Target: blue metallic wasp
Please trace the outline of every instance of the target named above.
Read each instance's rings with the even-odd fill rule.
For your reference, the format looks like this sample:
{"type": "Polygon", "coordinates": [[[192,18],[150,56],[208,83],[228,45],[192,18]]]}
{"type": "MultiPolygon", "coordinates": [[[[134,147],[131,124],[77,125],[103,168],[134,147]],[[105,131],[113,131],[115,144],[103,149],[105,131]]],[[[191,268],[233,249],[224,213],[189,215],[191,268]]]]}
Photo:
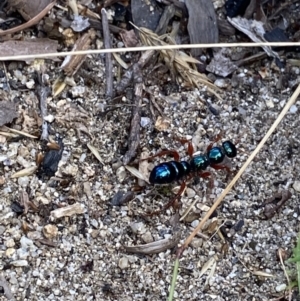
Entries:
{"type": "Polygon", "coordinates": [[[174,160],[161,163],[153,168],[150,174],[149,181],[152,184],[169,184],[173,182],[182,180],[181,186],[176,196],[161,209],[148,215],[154,215],[166,210],[167,208],[171,207],[180,196],[185,189],[187,180],[195,176],[199,176],[204,178],[210,176],[210,172],[206,171],[207,167],[209,166],[217,170],[226,169],[229,174],[230,168],[222,163],[226,156],[229,158],[234,158],[237,154],[236,146],[230,141],[226,141],[222,143],[222,146],[217,146],[213,147],[213,144],[220,140],[220,136],[217,136],[214,142],[207,147],[206,153],[193,156],[193,148],[192,143],[186,140],[179,140],[183,143],[188,143],[188,153],[191,158],[190,161],[180,161],[179,153],[175,150],[166,150],[146,159],[151,159],[155,157],[159,157],[165,155],[170,155],[174,157],[174,160]]]}

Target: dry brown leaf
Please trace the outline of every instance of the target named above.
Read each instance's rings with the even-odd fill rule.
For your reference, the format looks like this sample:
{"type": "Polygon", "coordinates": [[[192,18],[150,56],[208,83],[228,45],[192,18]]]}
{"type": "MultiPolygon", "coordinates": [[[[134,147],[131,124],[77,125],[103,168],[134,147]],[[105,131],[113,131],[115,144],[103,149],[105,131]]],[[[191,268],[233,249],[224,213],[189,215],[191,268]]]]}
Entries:
{"type": "Polygon", "coordinates": [[[82,4],[77,3],[77,7],[79,11],[79,14],[82,15],[83,15],[89,18],[101,20],[100,15],[92,11],[85,6],[81,5],[82,4]]]}
{"type": "Polygon", "coordinates": [[[27,192],[24,190],[20,192],[20,203],[24,208],[24,214],[26,215],[28,213],[29,209],[30,208],[35,211],[38,211],[38,207],[31,201],[29,200],[29,196],[27,192]]]}
{"type": "MultiPolygon", "coordinates": [[[[65,74],[58,77],[55,81],[52,87],[52,94],[54,97],[59,95],[64,89],[68,83],[68,80],[74,76],[78,70],[85,60],[86,55],[70,55],[66,56],[61,66],[61,68],[65,74]]],[[[87,50],[90,48],[90,45],[95,36],[95,31],[91,29],[86,33],[79,38],[74,45],[72,51],[87,50]]],[[[72,37],[74,37],[72,30],[72,37]]],[[[69,29],[65,30],[68,31],[69,29]]]]}

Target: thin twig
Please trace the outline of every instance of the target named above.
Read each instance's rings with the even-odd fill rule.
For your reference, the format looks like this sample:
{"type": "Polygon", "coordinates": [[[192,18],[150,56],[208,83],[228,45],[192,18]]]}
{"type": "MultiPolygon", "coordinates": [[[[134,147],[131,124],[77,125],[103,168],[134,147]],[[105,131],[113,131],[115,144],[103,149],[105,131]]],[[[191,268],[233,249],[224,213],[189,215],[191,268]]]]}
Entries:
{"type": "Polygon", "coordinates": [[[5,64],[3,61],[2,65],[3,63],[4,74],[5,72],[7,86],[10,93],[11,90],[9,82],[8,74],[7,73],[7,69],[5,64]]]}
{"type": "MultiPolygon", "coordinates": [[[[135,68],[135,65],[133,65],[123,74],[122,78],[118,84],[116,88],[117,93],[120,94],[129,86],[131,82],[134,75],[133,69],[135,68]]],[[[143,69],[148,62],[153,58],[154,53],[155,52],[151,50],[143,53],[139,59],[138,63],[137,63],[140,69],[143,69]]]]}
{"type": "Polygon", "coordinates": [[[144,87],[144,91],[145,91],[149,94],[150,98],[150,100],[152,104],[157,110],[161,116],[165,116],[164,115],[158,104],[157,104],[155,100],[155,96],[153,95],[153,91],[149,90],[151,89],[145,88],[144,87]]]}
{"type": "MultiPolygon", "coordinates": [[[[111,53],[106,53],[106,97],[108,98],[112,98],[113,96],[113,87],[112,58],[111,53]]],[[[111,47],[110,34],[108,23],[107,14],[106,10],[103,7],[101,10],[102,20],[103,34],[104,44],[104,48],[106,49],[110,49],[111,47]]]]}
{"type": "Polygon", "coordinates": [[[257,47],[267,46],[276,47],[295,47],[300,46],[300,42],[264,42],[262,43],[222,43],[200,44],[162,45],[152,46],[131,47],[125,48],[117,48],[105,49],[89,50],[69,51],[61,52],[37,54],[32,54],[9,56],[0,56],[0,61],[17,60],[23,60],[43,58],[47,58],[60,56],[77,55],[99,54],[108,53],[113,53],[134,52],[155,51],[179,49],[209,48],[223,48],[246,47],[250,48],[257,47]]]}
{"type": "Polygon", "coordinates": [[[41,140],[45,140],[48,141],[49,133],[48,128],[48,124],[45,118],[47,115],[47,98],[51,91],[50,92],[50,88],[45,86],[43,82],[42,76],[41,74],[37,74],[38,83],[36,90],[37,95],[39,99],[40,104],[40,108],[42,121],[42,129],[41,140]]]}

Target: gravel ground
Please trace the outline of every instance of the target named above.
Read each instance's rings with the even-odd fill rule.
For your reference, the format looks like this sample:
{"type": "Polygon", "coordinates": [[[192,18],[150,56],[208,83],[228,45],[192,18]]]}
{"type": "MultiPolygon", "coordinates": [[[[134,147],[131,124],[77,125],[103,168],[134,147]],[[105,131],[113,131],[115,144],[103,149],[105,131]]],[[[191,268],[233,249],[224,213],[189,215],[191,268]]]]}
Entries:
{"type": "MultiPolygon", "coordinates": [[[[174,226],[174,210],[170,209],[160,215],[145,219],[141,216],[147,211],[165,203],[169,197],[159,195],[154,197],[148,193],[154,189],[147,185],[142,191],[136,192],[134,200],[121,206],[111,206],[111,199],[119,191],[129,192],[136,184],[136,179],[121,164],[130,125],[131,112],[130,101],[124,98],[114,107],[105,107],[105,101],[97,96],[103,94],[104,85],[86,87],[84,96],[73,98],[66,92],[56,99],[49,99],[48,111],[55,117],[51,127],[62,137],[65,147],[55,179],[40,180],[36,175],[11,178],[15,172],[34,163],[36,154],[41,148],[41,142],[26,137],[18,140],[5,141],[1,144],[2,156],[8,156],[2,163],[1,180],[1,215],[0,222],[1,244],[1,271],[16,300],[166,300],[173,270],[174,250],[168,250],[158,254],[138,255],[125,252],[123,246],[133,246],[170,237],[179,233],[181,243],[228,183],[225,172],[213,171],[214,186],[211,190],[206,179],[191,180],[181,201],[183,205],[180,213],[196,199],[196,203],[187,219],[174,226]],[[29,201],[33,201],[39,210],[29,209],[26,214],[19,215],[12,210],[12,203],[19,201],[24,191],[28,192],[29,201]],[[84,207],[84,214],[54,218],[51,210],[78,203],[84,207]],[[93,144],[99,151],[103,164],[98,161],[86,146],[93,138],[93,144]],[[114,109],[106,113],[101,112],[102,107],[114,109]]],[[[299,124],[297,111],[298,101],[225,200],[218,210],[217,223],[216,229],[222,225],[224,230],[228,232],[228,248],[225,252],[223,240],[211,230],[204,231],[208,238],[197,237],[182,256],[175,294],[176,300],[270,300],[282,295],[286,280],[276,253],[281,247],[289,257],[296,240],[299,222],[299,211],[297,187],[299,159],[297,155],[299,124]],[[264,219],[261,204],[279,191],[288,189],[293,195],[271,219],[264,219]],[[209,261],[214,269],[210,274],[210,268],[201,277],[200,270],[209,261]],[[241,230],[234,232],[232,226],[242,219],[245,223],[241,230]],[[274,277],[257,276],[252,273],[258,271],[270,274],[274,277]]],[[[156,100],[169,124],[164,132],[153,130],[154,124],[149,112],[149,100],[144,98],[142,117],[150,117],[151,123],[141,130],[141,149],[155,155],[161,148],[176,148],[185,159],[185,147],[174,140],[174,136],[193,139],[197,150],[204,151],[217,133],[222,132],[223,137],[237,143],[238,155],[231,163],[233,174],[238,170],[274,121],[292,92],[290,88],[280,91],[276,90],[277,70],[266,60],[263,65],[270,70],[266,78],[253,81],[253,73],[242,68],[224,93],[223,101],[213,100],[202,91],[180,91],[165,97],[157,96],[156,100]],[[200,99],[207,99],[220,114],[214,115],[200,99]]],[[[14,91],[14,97],[19,99],[18,110],[28,117],[16,120],[16,128],[26,129],[26,124],[31,127],[30,133],[39,128],[33,113],[36,108],[36,100],[31,91],[14,91]]],[[[101,60],[93,60],[96,73],[104,69],[101,60]]],[[[298,78],[299,68],[293,68],[290,77],[298,78]]],[[[22,73],[30,73],[29,67],[23,66],[22,73]]],[[[161,162],[166,159],[158,158],[153,163],[161,162]]]]}
{"type": "MultiPolygon", "coordinates": [[[[128,253],[123,246],[134,246],[179,236],[179,246],[205,214],[229,181],[224,171],[211,170],[215,187],[209,188],[209,179],[191,179],[181,201],[180,216],[193,201],[197,201],[185,221],[178,222],[173,208],[150,218],[143,218],[144,213],[158,208],[170,200],[171,188],[147,186],[137,192],[137,179],[122,166],[122,157],[126,151],[131,119],[132,105],[130,94],[108,104],[105,99],[104,59],[100,56],[89,56],[87,60],[92,79],[87,86],[81,77],[76,78],[77,87],[65,91],[58,97],[48,99],[48,115],[54,118],[51,127],[53,140],[62,137],[64,145],[63,155],[54,178],[39,178],[36,174],[14,178],[16,171],[35,165],[36,156],[42,149],[42,141],[21,136],[10,140],[1,135],[0,206],[0,252],[1,286],[7,286],[16,300],[166,300],[171,280],[176,249],[172,248],[157,254],[142,254],[128,253]],[[111,206],[112,198],[120,191],[127,192],[135,190],[133,200],[120,206],[111,206]],[[57,210],[67,206],[75,206],[76,212],[70,216],[57,217],[57,210]],[[17,214],[22,196],[29,205],[28,212],[17,214]],[[89,142],[98,150],[102,162],[98,161],[88,147],[89,142]]],[[[182,255],[174,300],[283,300],[287,282],[277,255],[279,249],[283,250],[286,258],[290,257],[299,231],[299,181],[298,134],[300,130],[297,101],[270,139],[220,206],[215,217],[208,222],[203,236],[197,236],[182,255]],[[291,191],[291,196],[271,219],[266,219],[262,204],[280,191],[291,191]],[[202,267],[209,267],[203,274],[202,267]]],[[[234,175],[268,130],[300,81],[298,67],[292,67],[282,73],[269,58],[254,65],[240,68],[230,80],[221,80],[223,86],[222,101],[208,95],[204,90],[190,90],[164,82],[164,86],[157,84],[156,73],[145,70],[145,86],[151,91],[164,116],[154,110],[156,117],[150,114],[148,94],[143,97],[142,116],[146,124],[140,132],[140,152],[154,154],[163,149],[175,149],[187,160],[186,148],[173,137],[192,139],[196,150],[203,152],[220,132],[223,141],[228,139],[237,144],[238,156],[229,163],[234,175]],[[159,124],[164,126],[164,131],[157,130],[159,124]]],[[[13,128],[34,134],[41,129],[37,98],[32,89],[13,88],[9,96],[17,105],[19,117],[13,124],[13,128]]],[[[34,67],[19,63],[11,63],[8,67],[8,78],[18,87],[32,81],[34,67]]],[[[56,70],[50,62],[46,67],[51,83],[57,78],[56,70]]],[[[157,158],[147,166],[149,172],[154,165],[168,159],[157,158]]],[[[5,90],[6,78],[2,73],[0,88],[5,90]]],[[[1,291],[0,300],[7,300],[1,291]]],[[[138,152],[136,164],[142,154],[138,152]]]]}

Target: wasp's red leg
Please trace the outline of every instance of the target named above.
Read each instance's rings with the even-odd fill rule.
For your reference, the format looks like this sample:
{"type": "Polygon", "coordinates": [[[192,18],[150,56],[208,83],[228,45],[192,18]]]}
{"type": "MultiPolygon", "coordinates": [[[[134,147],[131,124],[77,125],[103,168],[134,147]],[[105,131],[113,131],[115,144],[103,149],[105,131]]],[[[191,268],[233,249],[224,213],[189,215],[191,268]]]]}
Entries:
{"type": "Polygon", "coordinates": [[[179,153],[175,150],[165,150],[163,151],[162,151],[154,155],[140,160],[141,161],[150,160],[156,157],[159,157],[169,155],[173,157],[175,161],[179,161],[180,159],[179,153]]]}
{"type": "Polygon", "coordinates": [[[187,143],[188,143],[187,153],[191,158],[194,152],[194,148],[192,142],[189,140],[176,137],[174,139],[178,141],[183,145],[187,143]]]}
{"type": "Polygon", "coordinates": [[[207,152],[209,152],[212,148],[214,144],[220,140],[221,140],[222,136],[221,134],[218,134],[215,138],[213,142],[209,144],[207,148],[207,152]]]}
{"type": "Polygon", "coordinates": [[[207,171],[208,172],[200,172],[198,175],[203,178],[209,178],[209,187],[211,190],[214,186],[214,179],[212,175],[212,173],[207,171]]]}
{"type": "Polygon", "coordinates": [[[230,177],[231,171],[230,167],[229,167],[225,165],[219,164],[215,165],[211,165],[211,167],[217,170],[220,170],[225,169],[227,173],[226,177],[226,181],[228,181],[230,177]]]}
{"type": "Polygon", "coordinates": [[[186,183],[184,182],[182,182],[182,183],[179,190],[175,196],[174,198],[173,198],[159,210],[151,212],[152,213],[144,214],[144,216],[152,216],[157,215],[165,211],[169,208],[174,205],[175,201],[180,198],[180,197],[184,191],[186,187],[186,183]]]}
{"type": "Polygon", "coordinates": [[[213,165],[209,165],[216,170],[219,170],[226,169],[226,170],[229,174],[231,171],[230,167],[229,167],[225,165],[219,164],[211,164],[213,165]]]}

